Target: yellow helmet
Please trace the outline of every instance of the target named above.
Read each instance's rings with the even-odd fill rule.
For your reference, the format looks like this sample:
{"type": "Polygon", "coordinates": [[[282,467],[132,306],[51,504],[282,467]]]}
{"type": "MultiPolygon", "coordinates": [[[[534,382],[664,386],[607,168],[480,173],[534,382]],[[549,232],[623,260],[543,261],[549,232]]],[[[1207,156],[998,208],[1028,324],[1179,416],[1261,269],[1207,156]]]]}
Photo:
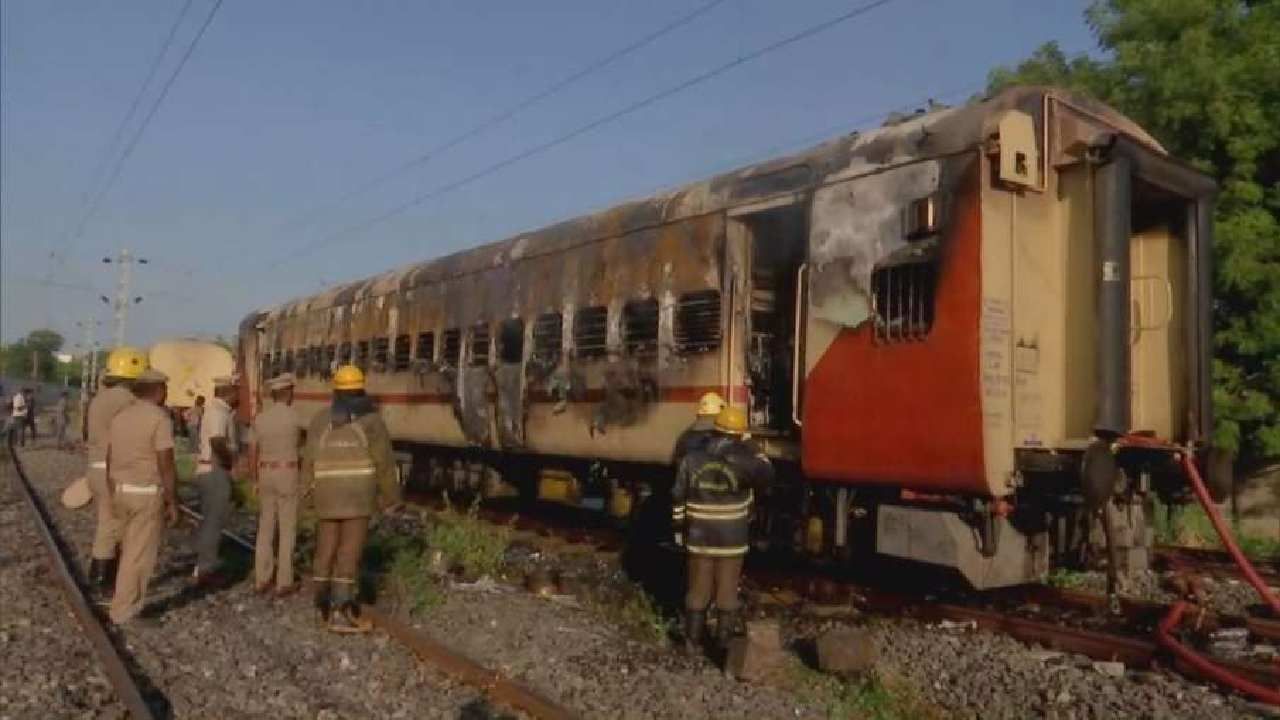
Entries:
{"type": "Polygon", "coordinates": [[[111,351],[106,361],[105,375],[113,377],[132,380],[136,379],[150,367],[146,354],[136,348],[128,346],[120,346],[111,351]]]}
{"type": "Polygon", "coordinates": [[[717,416],[725,408],[725,403],[722,397],[718,393],[712,392],[707,392],[701,396],[698,405],[697,415],[702,416],[717,416]]]}
{"type": "Polygon", "coordinates": [[[336,390],[360,390],[364,388],[365,384],[365,379],[364,374],[358,367],[348,364],[338,368],[333,377],[333,388],[336,390]]]}
{"type": "Polygon", "coordinates": [[[741,435],[746,433],[748,429],[748,423],[745,411],[739,407],[726,407],[717,414],[714,424],[714,428],[719,431],[732,434],[741,435]]]}

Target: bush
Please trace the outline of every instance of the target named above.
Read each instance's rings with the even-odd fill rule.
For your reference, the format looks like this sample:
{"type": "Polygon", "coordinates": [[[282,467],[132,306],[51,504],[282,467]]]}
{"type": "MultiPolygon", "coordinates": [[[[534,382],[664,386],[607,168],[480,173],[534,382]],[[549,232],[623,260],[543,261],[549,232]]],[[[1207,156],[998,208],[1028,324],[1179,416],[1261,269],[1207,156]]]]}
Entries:
{"type": "Polygon", "coordinates": [[[486,575],[497,576],[502,567],[512,533],[511,526],[494,526],[479,517],[478,499],[463,513],[446,502],[446,509],[436,514],[425,532],[425,543],[427,547],[441,550],[447,558],[450,567],[459,567],[466,578],[475,579],[486,575]]]}

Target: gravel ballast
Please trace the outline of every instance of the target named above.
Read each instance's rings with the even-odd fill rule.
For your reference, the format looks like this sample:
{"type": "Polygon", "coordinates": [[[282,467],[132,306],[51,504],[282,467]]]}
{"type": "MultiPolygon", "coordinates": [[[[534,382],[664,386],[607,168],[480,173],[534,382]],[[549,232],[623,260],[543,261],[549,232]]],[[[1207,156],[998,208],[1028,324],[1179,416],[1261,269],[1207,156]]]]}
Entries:
{"type": "MultiPolygon", "coordinates": [[[[285,599],[264,598],[251,592],[249,581],[211,592],[193,592],[188,586],[189,565],[185,543],[190,527],[168,529],[147,599],[157,611],[152,626],[127,624],[118,638],[158,694],[158,709],[177,718],[426,718],[489,717],[493,715],[478,691],[457,684],[423,665],[400,645],[381,634],[353,637],[336,636],[318,627],[308,599],[299,594],[285,599]]],[[[91,539],[93,518],[91,509],[66,510],[57,501],[68,480],[83,473],[83,456],[47,449],[22,451],[24,465],[69,545],[75,549],[78,562],[85,563],[91,539]]],[[[9,647],[4,666],[25,665],[28,672],[52,674],[57,653],[17,654],[9,647]]],[[[20,617],[6,605],[5,623],[20,617]]],[[[79,716],[74,713],[37,715],[41,717],[79,716]]]]}

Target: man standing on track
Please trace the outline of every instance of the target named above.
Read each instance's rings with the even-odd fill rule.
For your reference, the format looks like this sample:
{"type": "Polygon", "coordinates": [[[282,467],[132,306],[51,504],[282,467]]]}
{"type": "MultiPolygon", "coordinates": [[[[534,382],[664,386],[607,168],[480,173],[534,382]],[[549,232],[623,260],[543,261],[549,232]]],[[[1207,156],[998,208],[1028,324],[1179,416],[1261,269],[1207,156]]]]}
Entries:
{"type": "Polygon", "coordinates": [[[174,448],[171,418],[163,406],[166,394],[167,376],[156,370],[146,370],[135,379],[133,389],[137,401],[119,412],[110,423],[107,460],[108,483],[112,490],[114,511],[121,524],[121,559],[109,612],[110,620],[118,625],[133,619],[143,607],[147,585],[154,570],[165,521],[171,526],[177,523],[174,448]]]}
{"type": "Polygon", "coordinates": [[[334,373],[332,407],[318,413],[308,429],[303,478],[312,491],[318,522],[315,556],[312,569],[316,592],[315,601],[321,619],[331,631],[342,633],[368,632],[370,623],[360,616],[357,594],[358,570],[372,515],[379,509],[389,510],[399,503],[399,490],[388,431],[381,417],[365,394],[363,372],[353,365],[343,365],[334,373]]]}
{"type": "Polygon", "coordinates": [[[53,423],[53,434],[57,449],[62,450],[66,449],[68,445],[67,436],[67,429],[70,419],[69,392],[64,390],[60,394],[54,408],[53,423]]]}
{"type": "Polygon", "coordinates": [[[16,390],[11,401],[11,419],[9,427],[10,444],[18,446],[25,446],[26,419],[28,411],[28,403],[23,390],[16,390]]]}
{"type": "Polygon", "coordinates": [[[37,437],[37,400],[34,388],[28,387],[23,392],[26,402],[26,428],[30,430],[31,440],[34,447],[37,437]]]}
{"type": "Polygon", "coordinates": [[[197,555],[193,576],[197,585],[207,587],[221,584],[219,549],[222,531],[230,509],[231,493],[231,473],[234,463],[235,443],[233,410],[238,400],[235,384],[230,377],[214,378],[215,397],[206,405],[200,424],[200,440],[195,482],[200,498],[202,518],[195,532],[194,544],[197,555]]]}
{"type": "Polygon", "coordinates": [[[265,383],[274,402],[255,417],[250,438],[250,465],[257,488],[260,512],[255,552],[255,591],[265,593],[271,590],[274,572],[276,596],[285,596],[297,590],[292,563],[296,532],[298,495],[299,455],[304,429],[292,404],[294,381],[292,373],[284,373],[265,383]],[[274,546],[278,527],[278,555],[274,546]]]}
{"type": "Polygon", "coordinates": [[[694,651],[702,641],[708,607],[714,598],[717,611],[716,637],[723,648],[736,628],[739,607],[738,584],[744,559],[749,547],[749,526],[754,497],[753,487],[765,485],[772,481],[773,469],[769,461],[748,439],[746,413],[739,407],[726,407],[716,416],[713,435],[703,447],[692,449],[679,466],[673,493],[673,521],[677,542],[685,546],[687,553],[687,578],[685,638],[687,650],[694,651]]]}
{"type": "Polygon", "coordinates": [[[96,514],[96,526],[91,554],[89,580],[98,595],[99,602],[104,602],[114,582],[117,560],[117,545],[120,541],[119,526],[113,510],[112,496],[108,484],[106,470],[110,426],[114,418],[123,410],[136,402],[131,386],[148,368],[147,356],[135,348],[123,346],[112,351],[106,360],[106,368],[101,381],[103,389],[92,398],[86,412],[85,437],[88,448],[88,464],[86,476],[93,498],[96,514]]]}

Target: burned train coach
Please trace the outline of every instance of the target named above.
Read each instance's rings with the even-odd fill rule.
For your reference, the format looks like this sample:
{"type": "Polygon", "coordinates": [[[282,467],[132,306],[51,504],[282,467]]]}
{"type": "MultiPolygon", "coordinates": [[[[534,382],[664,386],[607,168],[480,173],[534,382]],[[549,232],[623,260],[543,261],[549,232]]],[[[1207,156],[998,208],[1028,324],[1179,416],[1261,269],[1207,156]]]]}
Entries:
{"type": "Polygon", "coordinates": [[[1078,561],[1104,518],[1113,559],[1124,568],[1145,564],[1150,538],[1145,498],[1182,499],[1186,485],[1169,447],[1206,455],[1212,420],[1209,381],[1209,259],[1213,182],[1172,158],[1137,125],[1096,102],[1053,89],[1015,88],[970,104],[907,117],[788,156],[448,257],[409,266],[250,314],[241,327],[240,359],[250,413],[265,375],[287,370],[300,377],[298,400],[304,413],[322,408],[333,368],[348,361],[359,365],[417,481],[600,507],[623,517],[670,481],[672,448],[704,392],[714,391],[747,410],[754,435],[781,468],[776,487],[759,489],[758,541],[838,554],[860,549],[953,568],[979,588],[1040,578],[1052,564],[1078,561]]]}

